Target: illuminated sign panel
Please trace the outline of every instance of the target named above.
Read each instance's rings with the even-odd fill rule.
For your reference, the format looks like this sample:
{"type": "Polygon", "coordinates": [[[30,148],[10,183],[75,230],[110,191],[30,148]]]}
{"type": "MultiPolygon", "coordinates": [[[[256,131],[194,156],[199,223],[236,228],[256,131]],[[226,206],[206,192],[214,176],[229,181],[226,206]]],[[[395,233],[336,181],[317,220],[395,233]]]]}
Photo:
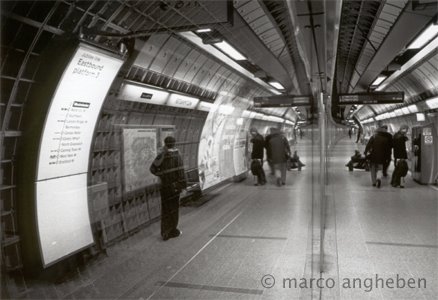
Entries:
{"type": "Polygon", "coordinates": [[[203,111],[209,112],[211,108],[213,105],[213,103],[203,101],[199,101],[199,103],[197,109],[203,111]]]}
{"type": "Polygon", "coordinates": [[[279,96],[259,97],[254,97],[254,107],[282,107],[303,106],[310,106],[311,102],[310,97],[308,96],[299,96],[281,95],[277,95],[279,96]]]}
{"type": "Polygon", "coordinates": [[[123,61],[117,58],[97,51],[86,45],[80,45],[63,74],[52,100],[47,116],[40,146],[37,176],[37,180],[42,180],[74,174],[85,173],[88,169],[88,162],[91,143],[96,122],[102,105],[108,91],[123,61]]]}
{"type": "Polygon", "coordinates": [[[143,86],[126,83],[124,83],[121,88],[118,98],[120,100],[140,102],[144,103],[148,103],[158,105],[164,105],[169,97],[169,93],[165,91],[151,88],[143,86]]]}
{"type": "Polygon", "coordinates": [[[169,106],[184,108],[190,109],[194,109],[197,105],[199,101],[199,99],[191,97],[178,94],[172,93],[169,98],[167,104],[169,106]]]}
{"type": "Polygon", "coordinates": [[[57,84],[47,114],[39,148],[36,181],[36,208],[37,224],[42,260],[45,267],[94,243],[90,222],[88,206],[87,177],[91,144],[96,123],[103,103],[113,81],[123,63],[121,59],[109,53],[81,43],[72,56],[57,84]]]}
{"type": "Polygon", "coordinates": [[[90,223],[87,196],[87,173],[77,175],[36,182],[38,231],[39,235],[43,261],[44,265],[48,265],[93,243],[94,243],[90,223]]]}
{"type": "Polygon", "coordinates": [[[339,95],[339,105],[356,104],[383,104],[404,103],[404,92],[377,92],[375,93],[367,93],[347,94],[339,95]]]}

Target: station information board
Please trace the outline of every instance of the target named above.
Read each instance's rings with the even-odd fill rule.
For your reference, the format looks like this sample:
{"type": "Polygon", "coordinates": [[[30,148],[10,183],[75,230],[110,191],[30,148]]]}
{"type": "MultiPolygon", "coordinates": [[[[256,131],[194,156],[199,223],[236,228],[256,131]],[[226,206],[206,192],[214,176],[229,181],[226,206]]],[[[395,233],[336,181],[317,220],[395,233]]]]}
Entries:
{"type": "Polygon", "coordinates": [[[36,176],[36,212],[39,243],[43,266],[46,267],[94,243],[89,216],[87,188],[87,175],[89,164],[90,150],[96,123],[102,106],[110,87],[123,63],[122,59],[115,54],[81,43],[77,47],[72,54],[57,84],[47,112],[39,148],[36,176]]]}
{"type": "Polygon", "coordinates": [[[339,105],[362,104],[387,104],[404,103],[404,92],[374,92],[372,93],[365,93],[347,94],[343,94],[339,95],[339,105]]]}
{"type": "Polygon", "coordinates": [[[275,95],[277,96],[259,97],[254,97],[254,107],[284,107],[305,106],[311,106],[311,96],[304,96],[282,95],[275,95]]]}
{"type": "Polygon", "coordinates": [[[40,146],[37,175],[37,180],[42,180],[75,174],[88,172],[88,163],[90,148],[96,122],[105,97],[118,71],[123,63],[121,59],[94,49],[87,45],[80,44],[63,74],[54,94],[46,119],[40,146]]]}

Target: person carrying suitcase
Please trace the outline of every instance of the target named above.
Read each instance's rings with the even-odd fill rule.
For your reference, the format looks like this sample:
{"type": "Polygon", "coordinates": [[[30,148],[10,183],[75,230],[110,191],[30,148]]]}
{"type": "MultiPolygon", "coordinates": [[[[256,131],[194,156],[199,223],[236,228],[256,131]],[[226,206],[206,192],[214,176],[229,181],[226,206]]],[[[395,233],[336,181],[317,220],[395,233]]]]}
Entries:
{"type": "Polygon", "coordinates": [[[399,130],[399,131],[394,134],[393,139],[393,149],[394,163],[394,167],[396,167],[397,163],[398,160],[403,159],[407,159],[407,157],[406,142],[409,140],[407,136],[407,131],[408,133],[409,127],[406,125],[402,125],[399,130]]]}
{"type": "Polygon", "coordinates": [[[265,141],[262,135],[254,127],[250,129],[250,133],[253,138],[249,141],[253,144],[251,156],[252,161],[251,164],[251,170],[253,175],[257,177],[257,182],[253,185],[262,185],[266,184],[266,179],[265,174],[263,168],[263,163],[264,151],[265,141]]]}

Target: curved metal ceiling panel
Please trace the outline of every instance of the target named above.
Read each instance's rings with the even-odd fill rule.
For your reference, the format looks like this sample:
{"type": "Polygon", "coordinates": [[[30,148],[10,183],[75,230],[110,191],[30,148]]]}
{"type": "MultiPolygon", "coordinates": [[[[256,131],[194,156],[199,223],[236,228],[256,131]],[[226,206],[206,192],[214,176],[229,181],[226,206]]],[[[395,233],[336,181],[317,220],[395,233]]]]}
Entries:
{"type": "Polygon", "coordinates": [[[221,66],[216,62],[212,60],[210,61],[204,65],[204,67],[207,72],[203,79],[200,83],[201,86],[208,86],[208,84],[211,80],[213,78],[214,74],[216,74],[221,66]]]}
{"type": "Polygon", "coordinates": [[[177,49],[173,52],[171,57],[168,61],[167,65],[165,66],[163,70],[163,74],[164,74],[171,77],[175,77],[175,75],[180,66],[184,61],[191,49],[188,45],[184,43],[180,43],[177,49]]]}
{"type": "Polygon", "coordinates": [[[194,79],[193,82],[197,82],[195,83],[200,86],[204,86],[210,79],[220,66],[215,62],[213,60],[209,59],[201,66],[201,68],[194,79]]]}
{"type": "Polygon", "coordinates": [[[182,80],[189,71],[194,62],[202,55],[200,52],[195,49],[192,48],[191,50],[180,65],[178,69],[176,71],[174,75],[174,77],[182,80]]]}
{"type": "Polygon", "coordinates": [[[355,68],[363,48],[366,49],[366,38],[371,30],[372,25],[376,23],[375,18],[381,3],[377,1],[345,1],[343,4],[340,30],[339,34],[337,66],[337,79],[340,84],[338,91],[341,93],[347,93],[350,89],[351,80],[353,73],[358,71],[355,68]]]}
{"type": "MultiPolygon", "coordinates": [[[[288,51],[284,51],[286,44],[284,36],[275,19],[271,15],[272,11],[266,7],[267,3],[260,1],[238,1],[234,1],[234,6],[237,11],[266,47],[280,62],[282,66],[284,66],[293,84],[291,92],[295,92],[296,89],[299,89],[295,67],[288,51]]],[[[277,74],[271,72],[271,75],[284,84],[280,79],[282,77],[276,77],[277,74]]]]}
{"type": "Polygon", "coordinates": [[[254,96],[267,95],[266,90],[258,86],[254,83],[226,65],[222,65],[217,59],[197,49],[192,44],[185,40],[178,37],[167,34],[159,34],[151,36],[149,40],[145,42],[134,64],[151,71],[177,80],[181,80],[210,91],[224,93],[229,97],[239,99],[247,99],[248,105],[252,105],[250,101],[254,96]]]}
{"type": "Polygon", "coordinates": [[[136,59],[134,63],[135,64],[149,68],[153,62],[154,59],[159,51],[170,37],[168,34],[158,34],[151,36],[148,41],[141,50],[141,51],[136,59]]]}
{"type": "Polygon", "coordinates": [[[203,69],[203,67],[207,61],[209,61],[208,57],[207,57],[204,55],[200,55],[196,60],[191,66],[191,67],[184,77],[184,81],[190,82],[194,84],[198,85],[200,80],[199,79],[195,82],[194,78],[195,78],[199,71],[203,69]]]}
{"type": "Polygon", "coordinates": [[[222,85],[224,85],[226,80],[232,73],[232,71],[223,66],[222,66],[212,79],[213,80],[209,83],[210,89],[211,89],[215,91],[219,91],[222,85]]]}
{"type": "Polygon", "coordinates": [[[228,75],[232,72],[224,66],[221,65],[220,67],[215,73],[209,82],[207,83],[206,88],[211,90],[215,90],[216,91],[222,82],[224,77],[227,77],[222,74],[226,73],[228,75]]]}
{"type": "Polygon", "coordinates": [[[416,72],[423,82],[428,90],[433,90],[438,88],[438,82],[437,77],[438,74],[434,74],[434,70],[433,67],[429,61],[427,61],[419,67],[416,71],[416,72]]]}
{"type": "Polygon", "coordinates": [[[181,42],[175,38],[171,36],[166,42],[156,55],[152,63],[149,68],[151,70],[159,73],[163,73],[163,71],[169,60],[171,60],[173,56],[173,53],[177,53],[179,49],[178,48],[181,42]]]}
{"type": "Polygon", "coordinates": [[[304,61],[300,54],[297,43],[296,30],[292,23],[292,18],[286,1],[272,0],[264,0],[262,4],[272,17],[271,23],[275,24],[275,28],[278,28],[279,36],[281,34],[285,46],[280,51],[280,57],[278,57],[282,65],[284,65],[294,83],[295,90],[291,93],[311,94],[308,75],[306,72],[304,61]]]}

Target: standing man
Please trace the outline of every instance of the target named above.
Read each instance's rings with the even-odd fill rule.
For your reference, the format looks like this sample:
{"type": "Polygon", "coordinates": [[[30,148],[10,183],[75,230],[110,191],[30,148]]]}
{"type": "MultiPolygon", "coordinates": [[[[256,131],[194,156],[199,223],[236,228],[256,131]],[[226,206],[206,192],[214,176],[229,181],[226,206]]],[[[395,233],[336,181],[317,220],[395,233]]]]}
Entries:
{"type": "Polygon", "coordinates": [[[376,130],[376,133],[372,136],[366,146],[365,151],[365,157],[369,152],[371,165],[370,170],[371,175],[372,185],[380,188],[381,184],[381,179],[377,178],[378,172],[381,168],[383,172],[384,165],[389,163],[391,156],[391,142],[386,134],[387,132],[387,127],[388,126],[384,125],[376,130]]]}
{"type": "Polygon", "coordinates": [[[286,162],[291,153],[288,141],[280,132],[278,128],[273,128],[273,132],[269,140],[269,147],[271,150],[271,158],[275,173],[277,186],[285,185],[286,177],[286,171],[287,167],[286,162]]]}
{"type": "Polygon", "coordinates": [[[186,182],[183,163],[181,156],[175,146],[176,139],[168,135],[164,141],[165,145],[162,152],[156,157],[150,168],[151,173],[160,177],[161,181],[160,196],[161,194],[161,235],[164,241],[168,240],[170,238],[178,237],[182,232],[177,228],[179,219],[179,199],[181,191],[186,188],[186,182]]]}
{"type": "Polygon", "coordinates": [[[348,131],[349,138],[351,139],[352,135],[352,128],[350,127],[348,131]]]}
{"type": "Polygon", "coordinates": [[[265,141],[263,137],[260,133],[258,133],[257,129],[253,127],[253,128],[250,129],[250,133],[252,137],[253,138],[249,141],[253,144],[252,148],[251,159],[254,160],[259,160],[261,165],[261,169],[259,171],[257,175],[257,183],[254,185],[263,185],[266,183],[266,179],[265,174],[263,168],[263,163],[264,151],[265,141]]]}

